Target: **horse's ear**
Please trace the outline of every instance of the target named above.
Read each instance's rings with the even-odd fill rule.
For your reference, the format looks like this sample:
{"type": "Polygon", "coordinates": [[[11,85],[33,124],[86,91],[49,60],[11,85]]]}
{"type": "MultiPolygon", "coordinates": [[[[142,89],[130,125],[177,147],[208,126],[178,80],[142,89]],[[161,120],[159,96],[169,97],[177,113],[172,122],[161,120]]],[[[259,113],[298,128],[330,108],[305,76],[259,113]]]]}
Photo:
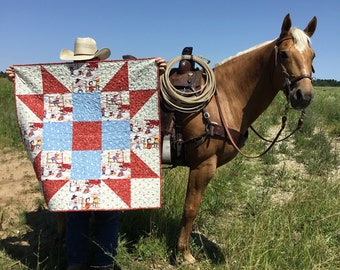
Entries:
{"type": "Polygon", "coordinates": [[[289,31],[291,27],[292,24],[289,12],[285,17],[281,28],[281,32],[280,37],[284,37],[289,31]]]}
{"type": "Polygon", "coordinates": [[[309,22],[307,26],[304,30],[304,31],[310,38],[313,35],[316,29],[317,23],[317,19],[315,15],[310,22],[309,22]]]}

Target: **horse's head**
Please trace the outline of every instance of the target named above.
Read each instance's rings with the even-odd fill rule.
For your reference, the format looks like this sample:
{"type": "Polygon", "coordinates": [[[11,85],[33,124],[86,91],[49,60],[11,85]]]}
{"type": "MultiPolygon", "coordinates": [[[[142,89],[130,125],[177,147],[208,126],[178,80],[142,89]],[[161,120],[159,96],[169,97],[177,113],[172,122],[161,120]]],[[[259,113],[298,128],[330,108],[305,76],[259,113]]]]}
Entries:
{"type": "Polygon", "coordinates": [[[303,109],[309,105],[314,96],[314,89],[312,83],[312,72],[314,72],[312,64],[315,54],[312,48],[311,49],[310,38],[316,29],[317,21],[315,15],[303,31],[296,28],[291,28],[291,22],[290,15],[287,14],[283,22],[280,36],[277,41],[276,46],[276,63],[278,63],[284,77],[284,83],[285,93],[293,108],[298,109],[303,109]]]}

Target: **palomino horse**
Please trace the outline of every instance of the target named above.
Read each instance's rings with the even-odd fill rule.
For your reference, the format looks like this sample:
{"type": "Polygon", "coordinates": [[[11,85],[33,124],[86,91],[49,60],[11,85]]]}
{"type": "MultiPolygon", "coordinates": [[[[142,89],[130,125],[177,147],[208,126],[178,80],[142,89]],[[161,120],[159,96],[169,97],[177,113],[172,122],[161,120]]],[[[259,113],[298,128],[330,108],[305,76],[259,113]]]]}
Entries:
{"type": "MultiPolygon", "coordinates": [[[[315,55],[310,45],[310,39],[316,28],[317,20],[314,16],[303,31],[296,28],[291,28],[291,21],[289,13],[284,19],[279,37],[274,40],[250,49],[216,65],[214,71],[216,82],[216,93],[204,109],[210,116],[210,121],[227,130],[239,131],[237,138],[242,138],[250,126],[266,109],[280,90],[283,90],[293,109],[303,109],[309,105],[314,95],[311,76],[313,71],[312,62],[315,55]]],[[[199,208],[205,189],[218,167],[232,160],[239,153],[227,139],[209,134],[199,144],[191,138],[196,138],[205,133],[206,127],[201,113],[181,113],[180,122],[182,129],[182,137],[185,143],[185,164],[190,169],[185,202],[184,206],[178,243],[178,249],[182,254],[184,263],[194,263],[196,259],[192,256],[189,246],[189,240],[195,218],[199,208]]]]}

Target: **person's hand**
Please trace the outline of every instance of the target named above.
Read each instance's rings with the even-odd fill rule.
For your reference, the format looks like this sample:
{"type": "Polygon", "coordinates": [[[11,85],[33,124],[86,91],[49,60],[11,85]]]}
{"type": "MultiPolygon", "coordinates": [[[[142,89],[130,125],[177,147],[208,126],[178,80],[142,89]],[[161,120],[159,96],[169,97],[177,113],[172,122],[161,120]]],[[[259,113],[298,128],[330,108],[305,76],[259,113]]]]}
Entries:
{"type": "Polygon", "coordinates": [[[6,75],[9,81],[10,80],[12,82],[16,81],[15,80],[14,66],[13,68],[13,66],[9,66],[6,70],[6,75]]]}
{"type": "Polygon", "coordinates": [[[155,59],[155,60],[159,68],[159,75],[160,75],[164,74],[166,69],[167,63],[163,58],[159,57],[158,57],[156,58],[155,59]]]}

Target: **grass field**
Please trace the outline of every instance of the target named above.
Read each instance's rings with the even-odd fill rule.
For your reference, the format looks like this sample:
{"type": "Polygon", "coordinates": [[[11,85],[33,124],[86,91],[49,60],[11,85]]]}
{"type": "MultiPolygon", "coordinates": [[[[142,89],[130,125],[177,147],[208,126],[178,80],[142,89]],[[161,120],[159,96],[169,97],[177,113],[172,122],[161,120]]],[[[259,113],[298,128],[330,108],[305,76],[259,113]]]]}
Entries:
{"type": "MultiPolygon", "coordinates": [[[[258,159],[249,159],[239,156],[230,163],[220,168],[207,188],[194,228],[191,245],[194,255],[198,261],[195,267],[176,265],[174,260],[177,254],[176,247],[180,219],[184,201],[188,170],[183,167],[163,170],[163,204],[161,209],[123,212],[120,227],[120,241],[117,260],[123,269],[295,269],[340,269],[340,172],[339,153],[340,131],[340,88],[317,87],[315,99],[306,111],[305,121],[301,130],[288,140],[277,144],[268,154],[258,159]]],[[[65,269],[64,244],[55,241],[55,222],[52,215],[46,211],[43,201],[38,198],[34,209],[28,210],[19,202],[14,201],[6,202],[1,209],[0,269],[65,269]],[[10,211],[18,214],[9,222],[4,222],[10,211]]],[[[2,154],[15,154],[23,151],[17,128],[12,89],[12,85],[5,79],[0,79],[0,147],[2,154]]],[[[254,127],[269,138],[279,129],[285,102],[282,94],[279,94],[270,107],[255,123],[254,127]]],[[[250,137],[244,149],[246,153],[257,154],[267,146],[250,131],[250,137]]],[[[288,115],[288,130],[295,127],[299,113],[291,110],[288,115]]]]}

